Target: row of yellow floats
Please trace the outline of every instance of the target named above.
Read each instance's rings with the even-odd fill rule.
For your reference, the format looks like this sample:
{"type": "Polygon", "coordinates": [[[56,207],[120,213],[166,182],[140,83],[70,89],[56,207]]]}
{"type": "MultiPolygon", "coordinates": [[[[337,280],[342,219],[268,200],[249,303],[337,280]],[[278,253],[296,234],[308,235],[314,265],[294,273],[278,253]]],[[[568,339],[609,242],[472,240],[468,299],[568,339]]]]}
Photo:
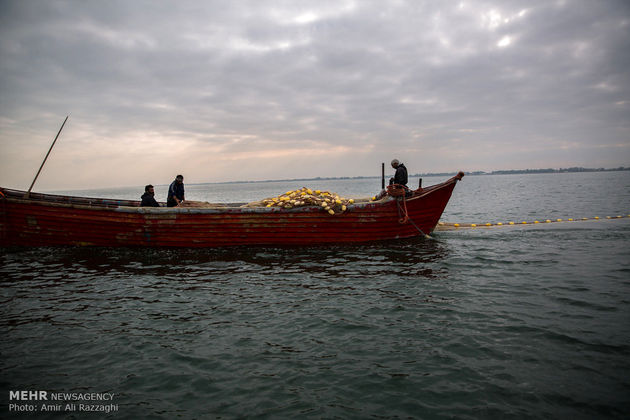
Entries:
{"type": "Polygon", "coordinates": [[[354,199],[341,198],[338,194],[327,191],[315,190],[305,187],[300,189],[289,191],[276,197],[263,199],[260,203],[264,206],[269,207],[279,207],[287,209],[304,206],[320,206],[325,211],[332,215],[336,213],[341,213],[347,210],[347,206],[354,203],[354,199]]]}
{"type": "MultiPolygon", "coordinates": [[[[453,223],[443,222],[439,222],[439,226],[459,228],[460,227],[469,227],[473,228],[478,227],[490,227],[494,226],[515,225],[520,225],[537,224],[544,223],[567,222],[583,221],[592,220],[600,220],[600,217],[596,216],[591,218],[584,217],[580,219],[572,219],[574,218],[563,219],[559,218],[554,220],[548,219],[542,222],[537,220],[531,222],[525,221],[519,222],[515,222],[511,221],[505,224],[501,222],[495,223],[476,224],[474,223],[467,224],[453,223]]],[[[625,217],[617,214],[617,216],[606,216],[606,219],[620,219],[625,217]]],[[[630,219],[630,214],[626,216],[630,219]]]]}

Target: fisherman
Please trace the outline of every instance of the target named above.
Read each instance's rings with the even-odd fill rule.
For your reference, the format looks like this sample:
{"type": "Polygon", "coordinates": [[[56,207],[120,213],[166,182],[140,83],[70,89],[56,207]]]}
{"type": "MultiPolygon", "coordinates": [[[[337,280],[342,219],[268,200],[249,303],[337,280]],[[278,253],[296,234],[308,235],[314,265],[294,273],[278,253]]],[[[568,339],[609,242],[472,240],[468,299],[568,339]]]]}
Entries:
{"type": "Polygon", "coordinates": [[[149,185],[151,184],[145,186],[145,192],[141,197],[142,201],[141,203],[141,207],[160,207],[159,203],[155,200],[154,195],[155,194],[153,185],[149,185]]]}
{"type": "Polygon", "coordinates": [[[177,175],[175,180],[171,183],[168,190],[167,203],[167,207],[174,207],[180,204],[184,199],[184,195],[185,193],[183,179],[185,178],[181,175],[177,175]]]}
{"type": "Polygon", "coordinates": [[[403,186],[407,189],[408,178],[408,174],[407,169],[404,164],[399,162],[396,158],[391,161],[391,165],[396,171],[394,177],[390,178],[389,185],[398,184],[403,186]]]}

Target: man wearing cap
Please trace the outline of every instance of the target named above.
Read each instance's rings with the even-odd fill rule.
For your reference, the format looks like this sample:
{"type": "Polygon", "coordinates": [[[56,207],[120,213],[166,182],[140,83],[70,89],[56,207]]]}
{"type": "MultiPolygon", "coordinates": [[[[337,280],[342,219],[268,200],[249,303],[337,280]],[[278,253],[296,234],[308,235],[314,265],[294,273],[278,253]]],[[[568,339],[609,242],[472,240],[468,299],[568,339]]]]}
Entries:
{"type": "Polygon", "coordinates": [[[167,207],[174,207],[180,204],[184,199],[185,189],[184,191],[183,176],[181,175],[177,175],[176,179],[170,184],[168,192],[167,201],[167,207]]]}
{"type": "Polygon", "coordinates": [[[396,159],[391,160],[391,165],[396,171],[394,177],[390,179],[389,185],[395,184],[399,184],[407,187],[408,179],[408,173],[406,167],[396,159]]]}

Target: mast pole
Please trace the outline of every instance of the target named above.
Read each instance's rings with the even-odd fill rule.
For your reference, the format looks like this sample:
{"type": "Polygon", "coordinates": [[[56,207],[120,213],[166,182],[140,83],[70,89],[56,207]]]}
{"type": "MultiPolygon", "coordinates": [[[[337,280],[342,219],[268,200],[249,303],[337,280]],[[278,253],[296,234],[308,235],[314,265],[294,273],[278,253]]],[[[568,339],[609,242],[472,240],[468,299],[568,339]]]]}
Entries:
{"type": "Polygon", "coordinates": [[[69,117],[69,114],[65,119],[60,128],[46,155],[33,181],[24,197],[24,198],[28,198],[33,187],[43,167],[53,148],[65,124],[69,117]]]}

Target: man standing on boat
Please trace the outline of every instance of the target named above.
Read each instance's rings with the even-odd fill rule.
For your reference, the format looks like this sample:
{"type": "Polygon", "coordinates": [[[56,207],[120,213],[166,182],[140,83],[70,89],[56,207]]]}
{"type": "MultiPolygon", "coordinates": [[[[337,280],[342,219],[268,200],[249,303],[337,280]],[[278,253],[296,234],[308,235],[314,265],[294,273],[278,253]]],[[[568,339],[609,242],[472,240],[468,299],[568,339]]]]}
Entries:
{"type": "Polygon", "coordinates": [[[396,169],[394,177],[390,179],[389,185],[398,184],[402,185],[407,188],[408,179],[408,175],[407,168],[401,163],[396,159],[392,159],[391,164],[392,168],[396,169]]]}
{"type": "Polygon", "coordinates": [[[141,197],[142,202],[141,203],[141,207],[159,207],[159,203],[155,200],[154,195],[154,189],[153,185],[146,185],[145,188],[145,192],[141,197]]]}
{"type": "Polygon", "coordinates": [[[174,207],[180,204],[184,199],[184,195],[185,193],[183,179],[184,179],[182,175],[177,175],[176,179],[170,184],[168,192],[167,203],[167,207],[174,207]]]}

